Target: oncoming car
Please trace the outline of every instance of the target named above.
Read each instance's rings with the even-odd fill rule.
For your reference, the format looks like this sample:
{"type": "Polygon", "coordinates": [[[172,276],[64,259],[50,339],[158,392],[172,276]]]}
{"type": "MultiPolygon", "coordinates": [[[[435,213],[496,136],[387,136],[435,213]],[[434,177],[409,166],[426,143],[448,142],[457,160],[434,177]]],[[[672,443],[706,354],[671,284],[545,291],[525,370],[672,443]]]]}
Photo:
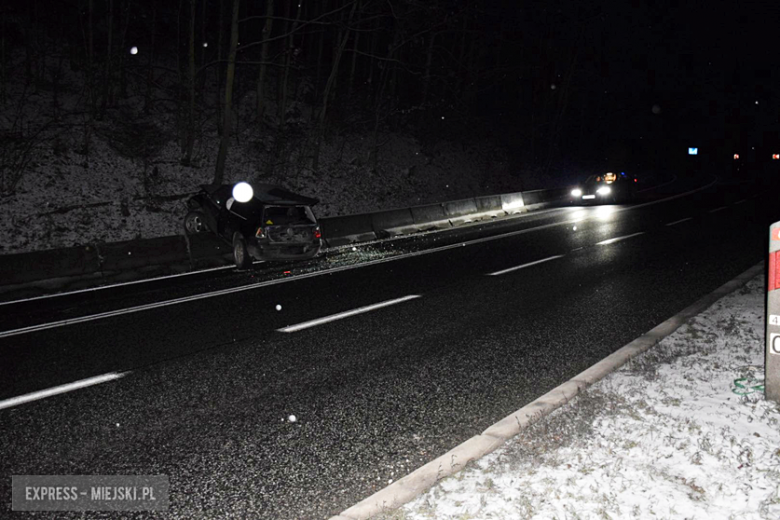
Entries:
{"type": "Polygon", "coordinates": [[[636,189],[638,180],[634,177],[628,175],[624,172],[616,173],[608,172],[603,174],[592,175],[570,192],[570,202],[582,204],[595,203],[597,204],[630,202],[634,200],[636,196],[636,189]]]}
{"type": "Polygon", "coordinates": [[[321,249],[321,231],[311,208],[318,200],[293,193],[278,186],[240,182],[236,184],[202,185],[200,191],[188,200],[189,211],[184,220],[185,233],[192,234],[209,230],[232,246],[233,258],[237,267],[242,269],[248,267],[253,259],[264,260],[292,260],[313,258],[321,249]]]}

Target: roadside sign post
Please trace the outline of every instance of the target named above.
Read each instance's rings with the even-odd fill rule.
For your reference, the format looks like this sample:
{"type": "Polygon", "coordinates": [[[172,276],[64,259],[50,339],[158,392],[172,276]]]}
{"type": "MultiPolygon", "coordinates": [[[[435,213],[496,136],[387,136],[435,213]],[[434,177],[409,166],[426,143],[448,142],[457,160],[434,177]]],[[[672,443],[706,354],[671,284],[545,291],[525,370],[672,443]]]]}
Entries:
{"type": "Polygon", "coordinates": [[[770,225],[769,256],[766,319],[767,319],[766,336],[765,375],[765,395],[767,399],[780,403],[780,221],[770,225]]]}

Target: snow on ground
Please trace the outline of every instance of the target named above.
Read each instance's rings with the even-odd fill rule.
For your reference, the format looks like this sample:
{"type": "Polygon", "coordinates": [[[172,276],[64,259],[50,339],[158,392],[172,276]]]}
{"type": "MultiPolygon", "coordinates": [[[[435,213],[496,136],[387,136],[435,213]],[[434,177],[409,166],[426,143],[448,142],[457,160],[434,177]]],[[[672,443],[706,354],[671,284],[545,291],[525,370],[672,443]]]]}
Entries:
{"type": "MultiPolygon", "coordinates": [[[[179,149],[174,141],[164,142],[153,159],[147,162],[123,156],[111,148],[109,140],[95,135],[88,159],[78,153],[76,141],[59,140],[59,148],[41,148],[28,173],[21,179],[14,194],[0,199],[0,254],[17,253],[87,244],[91,242],[109,242],[180,234],[187,194],[197,191],[199,185],[211,182],[217,143],[198,154],[199,163],[193,167],[182,166],[177,160],[179,149]]],[[[229,156],[225,182],[244,180],[277,183],[322,201],[314,209],[319,217],[372,211],[520,190],[520,181],[504,172],[489,180],[485,175],[485,158],[461,151],[452,144],[442,143],[428,156],[423,156],[420,147],[413,138],[388,134],[384,146],[382,164],[374,171],[358,158],[367,155],[369,146],[357,136],[346,136],[326,145],[322,155],[323,165],[318,175],[305,167],[293,176],[283,170],[269,175],[263,172],[269,154],[257,152],[256,143],[236,143],[229,156]]]]}
{"type": "Polygon", "coordinates": [[[720,301],[641,356],[597,384],[563,408],[533,426],[496,451],[441,482],[425,494],[384,519],[518,519],[522,518],[569,519],[611,518],[780,519],[780,408],[764,399],[760,386],[763,382],[765,288],[762,275],[720,301]]]}

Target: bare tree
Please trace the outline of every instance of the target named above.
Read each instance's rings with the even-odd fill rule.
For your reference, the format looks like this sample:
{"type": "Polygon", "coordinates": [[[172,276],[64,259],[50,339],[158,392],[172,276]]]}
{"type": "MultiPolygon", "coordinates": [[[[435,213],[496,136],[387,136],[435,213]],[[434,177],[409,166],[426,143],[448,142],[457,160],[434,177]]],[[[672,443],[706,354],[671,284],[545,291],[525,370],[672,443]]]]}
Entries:
{"type": "Polygon", "coordinates": [[[358,55],[357,52],[359,45],[360,32],[358,30],[354,35],[353,41],[352,52],[352,57],[348,82],[347,93],[347,99],[351,98],[354,89],[354,85],[356,68],[357,59],[358,55]]]}
{"type": "Polygon", "coordinates": [[[196,0],[190,0],[190,15],[188,37],[188,73],[187,77],[188,97],[188,108],[187,123],[185,131],[186,135],[184,153],[182,160],[182,164],[188,166],[192,165],[192,155],[194,147],[195,137],[195,77],[196,73],[195,62],[195,29],[196,7],[196,0]]]}
{"type": "Polygon", "coordinates": [[[318,118],[319,130],[313,158],[312,168],[316,170],[319,166],[319,157],[322,141],[325,135],[325,126],[330,97],[335,84],[341,58],[349,37],[349,31],[347,26],[353,19],[358,3],[357,1],[353,1],[349,15],[347,24],[343,24],[339,31],[336,43],[335,51],[330,74],[323,93],[322,100],[322,106],[318,118]]]}
{"type": "Polygon", "coordinates": [[[104,69],[102,88],[102,96],[100,109],[98,118],[102,119],[105,115],[107,107],[111,83],[112,67],[113,26],[114,10],[114,0],[108,0],[108,18],[107,23],[108,29],[107,34],[106,59],[104,69]]]}
{"type": "Polygon", "coordinates": [[[127,98],[127,81],[126,70],[124,65],[126,56],[125,47],[128,29],[129,28],[132,8],[132,0],[128,0],[123,9],[124,13],[124,17],[121,22],[122,31],[120,44],[119,65],[118,65],[120,73],[119,86],[119,95],[123,98],[127,98]]]}
{"type": "MultiPolygon", "coordinates": [[[[319,88],[321,79],[321,75],[323,64],[323,54],[325,42],[325,29],[321,29],[316,47],[317,51],[317,55],[315,73],[315,83],[314,81],[315,88],[319,88]]],[[[312,110],[311,114],[313,122],[316,118],[316,110],[312,110]]]]}
{"type": "Polygon", "coordinates": [[[223,127],[217,159],[213,184],[221,184],[224,179],[224,171],[230,142],[231,130],[232,126],[231,122],[233,87],[236,63],[236,53],[238,41],[238,16],[240,0],[233,0],[233,4],[231,24],[231,31],[226,78],[225,97],[223,111],[223,127]]]}
{"type": "Polygon", "coordinates": [[[264,96],[265,96],[264,87],[266,73],[270,42],[269,40],[272,32],[274,5],[274,0],[266,0],[266,17],[262,32],[262,42],[260,64],[256,92],[256,116],[258,121],[262,122],[265,107],[264,96]]]}
{"type": "Polygon", "coordinates": [[[6,16],[2,16],[0,22],[0,103],[5,103],[7,94],[7,84],[6,61],[6,37],[5,39],[7,22],[6,16]]]}
{"type": "Polygon", "coordinates": [[[144,101],[144,113],[149,114],[151,110],[152,100],[153,70],[153,64],[155,52],[156,30],[157,5],[156,2],[152,2],[151,34],[150,43],[149,56],[147,64],[146,91],[144,101]]]}
{"type": "MultiPolygon", "coordinates": [[[[280,127],[284,125],[286,118],[288,91],[289,76],[293,57],[295,52],[294,39],[300,20],[301,8],[303,0],[299,0],[297,6],[296,15],[292,25],[292,29],[287,32],[284,67],[280,82],[278,110],[278,123],[280,127]]],[[[285,12],[285,17],[289,19],[290,11],[290,7],[288,2],[285,12]]],[[[289,28],[289,21],[285,26],[289,28]]]]}

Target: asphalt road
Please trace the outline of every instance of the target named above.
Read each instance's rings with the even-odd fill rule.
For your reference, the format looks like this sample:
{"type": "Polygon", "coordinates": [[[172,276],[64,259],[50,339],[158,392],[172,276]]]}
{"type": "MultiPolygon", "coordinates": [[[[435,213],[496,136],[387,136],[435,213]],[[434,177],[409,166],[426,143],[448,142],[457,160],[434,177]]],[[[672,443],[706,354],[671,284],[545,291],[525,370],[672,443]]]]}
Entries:
{"type": "MultiPolygon", "coordinates": [[[[306,264],[263,264],[248,272],[220,271],[1,305],[0,315],[0,496],[9,497],[10,474],[164,474],[171,482],[170,518],[250,517],[276,519],[328,518],[470,437],[614,351],[760,261],[767,253],[767,230],[777,198],[762,184],[717,183],[705,177],[678,181],[647,193],[641,204],[546,210],[519,218],[344,249],[306,264]],[[8,399],[102,374],[118,374],[115,380],[15,406],[8,399]],[[353,311],[323,324],[310,321],[353,311]],[[705,187],[668,201],[663,198],[705,187]]],[[[8,516],[11,505],[0,503],[0,516],[8,516]]]]}

